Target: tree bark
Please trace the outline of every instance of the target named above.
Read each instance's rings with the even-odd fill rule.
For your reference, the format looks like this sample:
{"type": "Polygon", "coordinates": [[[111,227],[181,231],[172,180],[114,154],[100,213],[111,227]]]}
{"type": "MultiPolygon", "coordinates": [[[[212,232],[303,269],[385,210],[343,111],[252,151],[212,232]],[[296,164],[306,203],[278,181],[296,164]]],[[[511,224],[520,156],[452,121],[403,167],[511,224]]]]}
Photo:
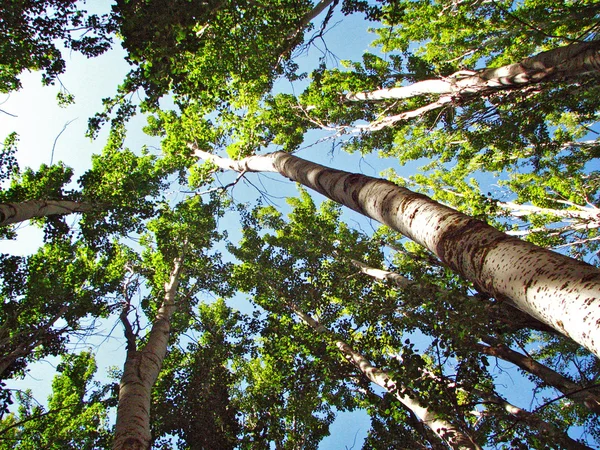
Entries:
{"type": "Polygon", "coordinates": [[[488,355],[496,357],[514,364],[525,372],[535,375],[546,384],[555,388],[564,394],[570,399],[581,404],[596,414],[600,414],[600,396],[591,390],[582,390],[582,386],[570,380],[559,373],[540,363],[534,359],[518,352],[503,344],[499,341],[491,337],[486,337],[482,339],[487,345],[482,344],[477,346],[477,350],[488,355]]]}
{"type": "MultiPolygon", "coordinates": [[[[480,446],[475,443],[469,436],[447,421],[442,419],[428,407],[420,403],[416,395],[403,394],[407,391],[403,386],[396,382],[384,371],[376,368],[363,356],[354,350],[346,343],[340,340],[334,339],[337,347],[344,357],[372,382],[380,386],[391,394],[410,411],[425,425],[429,428],[441,439],[454,449],[467,450],[481,450],[480,446]]],[[[293,311],[309,326],[319,333],[325,335],[329,334],[328,330],[309,315],[293,307],[293,311]]]]}
{"type": "Polygon", "coordinates": [[[478,291],[487,293],[501,301],[508,301],[522,311],[545,323],[600,357],[600,270],[587,264],[507,235],[478,220],[435,202],[425,195],[416,193],[385,180],[328,168],[282,152],[250,157],[239,161],[227,160],[192,147],[196,156],[211,161],[221,168],[239,171],[265,171],[276,172],[364,215],[381,222],[431,251],[448,267],[474,284],[478,291]]]}
{"type": "Polygon", "coordinates": [[[113,450],[148,450],[151,445],[150,412],[151,400],[151,390],[159,375],[166,354],[170,331],[170,324],[171,318],[177,307],[176,295],[181,273],[183,269],[183,255],[176,259],[168,282],[165,283],[165,297],[154,321],[146,343],[142,350],[137,350],[134,343],[128,338],[127,354],[120,385],[115,434],[113,445],[113,450]]]}
{"type": "Polygon", "coordinates": [[[25,202],[0,204],[0,225],[7,225],[17,223],[34,218],[38,218],[53,215],[63,215],[91,211],[99,206],[90,203],[66,200],[30,200],[25,202]]]}
{"type": "Polygon", "coordinates": [[[488,68],[476,71],[461,71],[444,78],[427,80],[404,86],[359,93],[349,93],[346,98],[355,101],[397,99],[403,99],[432,94],[447,95],[458,97],[464,97],[488,93],[503,89],[518,88],[527,85],[544,81],[573,78],[600,71],[600,41],[575,43],[544,52],[516,63],[496,68],[488,68]]]}

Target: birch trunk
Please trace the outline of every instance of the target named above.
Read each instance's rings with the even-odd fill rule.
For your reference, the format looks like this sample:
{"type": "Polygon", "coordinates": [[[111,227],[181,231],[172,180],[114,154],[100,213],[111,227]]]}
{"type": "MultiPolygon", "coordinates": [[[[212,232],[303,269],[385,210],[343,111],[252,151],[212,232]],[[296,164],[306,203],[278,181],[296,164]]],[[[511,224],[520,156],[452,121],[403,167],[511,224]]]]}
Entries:
{"type": "Polygon", "coordinates": [[[170,331],[170,320],[177,307],[175,298],[183,266],[183,256],[176,259],[169,281],[165,285],[165,297],[154,321],[146,343],[143,350],[137,350],[134,343],[129,339],[126,359],[120,385],[115,434],[113,445],[113,450],[149,450],[151,445],[150,413],[151,399],[151,390],[158,377],[166,354],[170,331]]]}
{"type": "MultiPolygon", "coordinates": [[[[454,449],[467,450],[481,450],[480,446],[475,443],[469,436],[450,423],[440,418],[438,414],[430,408],[420,403],[416,395],[402,394],[406,391],[403,386],[397,383],[384,371],[372,366],[367,359],[344,342],[336,339],[335,344],[344,357],[357,368],[372,382],[380,386],[391,394],[408,409],[426,426],[436,435],[454,449]]],[[[303,321],[317,332],[325,335],[329,334],[328,330],[309,315],[293,307],[294,311],[303,321]]]]}
{"type": "Polygon", "coordinates": [[[355,101],[397,99],[403,99],[432,94],[460,96],[472,96],[478,94],[484,94],[503,89],[519,88],[526,85],[551,80],[573,78],[600,71],[600,41],[575,43],[544,52],[516,63],[496,68],[489,68],[476,71],[461,71],[447,77],[439,79],[426,80],[405,86],[359,93],[351,93],[347,95],[347,99],[355,101]]]}
{"type": "Polygon", "coordinates": [[[559,373],[540,363],[534,359],[518,352],[503,344],[499,341],[491,337],[482,338],[487,345],[478,345],[477,350],[488,355],[493,356],[512,363],[524,371],[536,376],[546,384],[555,388],[564,394],[570,399],[583,405],[596,414],[600,414],[600,396],[591,390],[584,389],[578,384],[573,382],[559,373]]]}
{"type": "Polygon", "coordinates": [[[265,171],[276,172],[362,214],[388,226],[433,252],[444,264],[474,284],[476,289],[500,300],[508,301],[519,309],[548,325],[600,357],[600,270],[587,264],[507,235],[480,221],[435,202],[428,197],[398,186],[388,181],[325,167],[282,152],[250,157],[239,161],[227,160],[192,147],[197,157],[209,160],[221,168],[239,171],[265,171]]]}
{"type": "Polygon", "coordinates": [[[26,220],[53,215],[63,215],[81,212],[86,212],[97,208],[97,206],[86,202],[81,202],[66,200],[30,200],[25,202],[0,204],[0,225],[7,225],[21,222],[26,220]]]}

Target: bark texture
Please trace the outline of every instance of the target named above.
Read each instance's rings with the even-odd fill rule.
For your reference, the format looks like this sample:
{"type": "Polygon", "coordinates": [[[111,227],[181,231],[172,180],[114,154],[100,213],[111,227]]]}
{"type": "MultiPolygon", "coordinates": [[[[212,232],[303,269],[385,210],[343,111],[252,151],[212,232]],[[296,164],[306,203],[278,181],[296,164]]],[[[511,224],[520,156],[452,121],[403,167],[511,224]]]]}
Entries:
{"type": "Polygon", "coordinates": [[[552,80],[573,78],[600,71],[600,41],[576,43],[541,53],[517,63],[495,68],[489,68],[476,71],[461,71],[448,77],[423,81],[404,86],[367,92],[347,94],[347,99],[358,101],[373,100],[402,99],[431,94],[461,96],[471,96],[477,94],[486,94],[497,90],[516,88],[535,83],[552,80]]]}
{"type": "Polygon", "coordinates": [[[53,215],[64,215],[73,213],[86,212],[94,209],[96,206],[86,202],[81,202],[65,200],[30,200],[25,202],[0,204],[0,225],[7,225],[21,222],[26,220],[53,215]]]}
{"type": "Polygon", "coordinates": [[[170,320],[176,309],[176,294],[183,265],[183,256],[176,259],[169,281],[165,285],[165,297],[154,321],[145,346],[142,350],[137,350],[126,325],[126,335],[128,335],[128,346],[126,360],[120,384],[118,408],[113,446],[113,450],[148,450],[151,445],[150,412],[151,400],[151,390],[159,375],[166,354],[170,331],[170,320]]]}
{"type": "Polygon", "coordinates": [[[474,284],[478,291],[487,293],[499,300],[508,301],[519,309],[553,328],[600,357],[600,270],[587,264],[507,235],[480,221],[440,204],[421,194],[416,193],[385,180],[325,167],[282,152],[235,161],[227,160],[194,148],[196,156],[210,160],[221,168],[242,171],[267,171],[276,172],[362,214],[388,226],[433,252],[444,264],[474,284]]]}

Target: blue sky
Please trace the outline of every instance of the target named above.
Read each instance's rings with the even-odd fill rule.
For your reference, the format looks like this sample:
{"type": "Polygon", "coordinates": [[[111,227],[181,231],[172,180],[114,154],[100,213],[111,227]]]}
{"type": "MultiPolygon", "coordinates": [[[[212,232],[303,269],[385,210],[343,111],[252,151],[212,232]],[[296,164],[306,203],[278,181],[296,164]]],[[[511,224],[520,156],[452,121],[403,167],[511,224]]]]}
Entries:
{"type": "MultiPolygon", "coordinates": [[[[75,96],[75,104],[64,108],[57,106],[56,98],[59,86],[43,87],[39,73],[27,73],[22,76],[23,87],[21,91],[0,97],[1,109],[12,115],[0,114],[0,138],[4,137],[14,130],[20,135],[18,156],[19,166],[36,168],[43,163],[49,164],[53,152],[55,161],[62,161],[75,169],[75,179],[88,168],[92,154],[101,152],[106,136],[105,129],[95,142],[85,137],[88,118],[102,109],[101,99],[112,95],[128,70],[123,51],[116,47],[100,57],[89,60],[76,53],[65,53],[67,72],[59,78],[69,92],[75,96]]],[[[359,155],[350,155],[337,150],[333,156],[329,140],[302,150],[298,156],[341,169],[377,176],[382,170],[393,167],[399,175],[408,177],[417,165],[401,167],[394,161],[371,158],[367,161],[359,155]]],[[[358,14],[334,26],[326,35],[327,49],[339,59],[358,59],[367,48],[372,39],[365,30],[369,25],[358,14]]],[[[369,428],[369,421],[364,413],[342,413],[331,428],[332,436],[323,441],[320,448],[324,450],[330,449],[359,448],[369,428]]],[[[122,366],[126,354],[120,325],[113,320],[104,324],[104,332],[108,334],[115,325],[110,338],[103,340],[98,352],[100,371],[111,365],[122,366]]],[[[0,240],[0,252],[25,255],[33,252],[41,242],[41,232],[26,223],[20,226],[19,239],[9,242],[0,240]]],[[[26,379],[12,384],[21,388],[32,387],[41,399],[48,395],[53,361],[37,363],[26,379]]],[[[145,121],[139,115],[131,123],[126,145],[135,151],[145,145],[159,147],[158,141],[145,135],[140,131],[145,121]]],[[[296,195],[295,186],[275,175],[250,174],[247,178],[255,184],[273,185],[278,196],[296,195]]],[[[528,407],[531,393],[514,387],[520,376],[514,371],[508,370],[501,380],[507,395],[522,399],[521,406],[528,407]]],[[[324,49],[318,40],[307,54],[298,59],[302,70],[309,70],[315,66],[324,49]]],[[[348,222],[367,231],[373,226],[365,218],[349,212],[345,217],[348,222]]],[[[233,191],[234,199],[241,200],[258,195],[247,185],[239,184],[233,191]]],[[[277,205],[285,208],[285,200],[273,198],[277,205]]],[[[282,90],[291,89],[285,81],[278,86],[282,90]]],[[[239,223],[224,224],[231,229],[239,228],[239,223]]],[[[335,24],[343,18],[336,15],[330,24],[335,24]]],[[[336,60],[330,56],[328,61],[331,66],[336,60]]],[[[324,198],[316,195],[316,200],[320,201],[324,198]]],[[[183,195],[174,191],[173,196],[183,195]]]]}
{"type": "MultiPolygon", "coordinates": [[[[85,137],[88,118],[102,109],[102,98],[113,96],[116,88],[130,68],[124,60],[125,52],[116,45],[112,50],[96,58],[88,59],[75,52],[64,52],[68,70],[60,77],[60,82],[75,98],[75,104],[60,108],[55,100],[61,84],[48,87],[42,85],[40,73],[24,73],[21,77],[23,89],[0,97],[0,109],[10,114],[0,114],[0,139],[15,131],[19,136],[17,159],[21,168],[30,167],[36,169],[42,164],[61,161],[75,170],[74,181],[89,168],[92,154],[101,152],[108,130],[103,130],[94,142],[85,137]]],[[[356,57],[366,50],[371,39],[365,31],[365,22],[359,17],[353,17],[337,25],[326,35],[328,50],[341,59],[356,57]]],[[[74,344],[80,351],[92,345],[97,353],[99,367],[98,378],[105,379],[102,372],[114,365],[121,367],[125,357],[125,347],[120,324],[113,318],[101,325],[100,334],[106,335],[88,343],[74,344]]],[[[331,428],[332,435],[321,443],[320,449],[360,448],[369,428],[369,420],[365,413],[342,413],[331,428]]],[[[299,156],[341,169],[359,171],[375,176],[386,167],[386,162],[367,163],[358,155],[349,155],[336,150],[334,159],[331,153],[331,142],[325,142],[300,152],[299,156]]],[[[10,388],[32,389],[38,400],[43,402],[50,392],[50,384],[57,360],[51,358],[31,366],[31,372],[22,380],[11,381],[10,388]]],[[[18,239],[11,241],[0,241],[0,252],[18,255],[34,253],[42,241],[42,231],[24,222],[20,225],[18,239]]],[[[140,132],[146,121],[142,116],[137,116],[130,124],[126,145],[134,151],[145,145],[160,147],[159,141],[140,132]]],[[[276,186],[277,197],[297,195],[295,185],[275,175],[250,174],[248,178],[255,185],[276,186]]],[[[309,53],[300,57],[299,62],[307,71],[314,67],[324,48],[318,41],[309,53]]],[[[233,191],[234,198],[241,201],[258,195],[250,185],[239,184],[233,191]]],[[[371,229],[366,220],[351,213],[352,219],[371,229]]],[[[286,208],[285,199],[273,197],[278,206],[286,208]]],[[[281,90],[293,89],[287,82],[281,82],[281,90]]],[[[240,226],[236,223],[224,225],[230,229],[240,226]]],[[[335,58],[329,57],[329,63],[333,63],[335,58]]],[[[173,196],[181,195],[174,191],[173,196]]]]}

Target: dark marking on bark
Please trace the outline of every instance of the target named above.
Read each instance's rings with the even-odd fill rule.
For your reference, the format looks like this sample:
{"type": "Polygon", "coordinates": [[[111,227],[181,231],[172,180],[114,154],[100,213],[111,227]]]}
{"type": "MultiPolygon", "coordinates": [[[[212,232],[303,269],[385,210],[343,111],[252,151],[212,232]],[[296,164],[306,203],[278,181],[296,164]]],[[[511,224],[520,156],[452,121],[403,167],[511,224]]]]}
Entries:
{"type": "MultiPolygon", "coordinates": [[[[525,285],[524,287],[524,291],[527,292],[530,288],[533,283],[533,279],[529,279],[525,285]]],[[[539,293],[539,288],[538,291],[539,293]]]]}
{"type": "Polygon", "coordinates": [[[582,277],[581,281],[584,282],[592,281],[598,278],[598,274],[596,273],[591,273],[582,277]]]}

